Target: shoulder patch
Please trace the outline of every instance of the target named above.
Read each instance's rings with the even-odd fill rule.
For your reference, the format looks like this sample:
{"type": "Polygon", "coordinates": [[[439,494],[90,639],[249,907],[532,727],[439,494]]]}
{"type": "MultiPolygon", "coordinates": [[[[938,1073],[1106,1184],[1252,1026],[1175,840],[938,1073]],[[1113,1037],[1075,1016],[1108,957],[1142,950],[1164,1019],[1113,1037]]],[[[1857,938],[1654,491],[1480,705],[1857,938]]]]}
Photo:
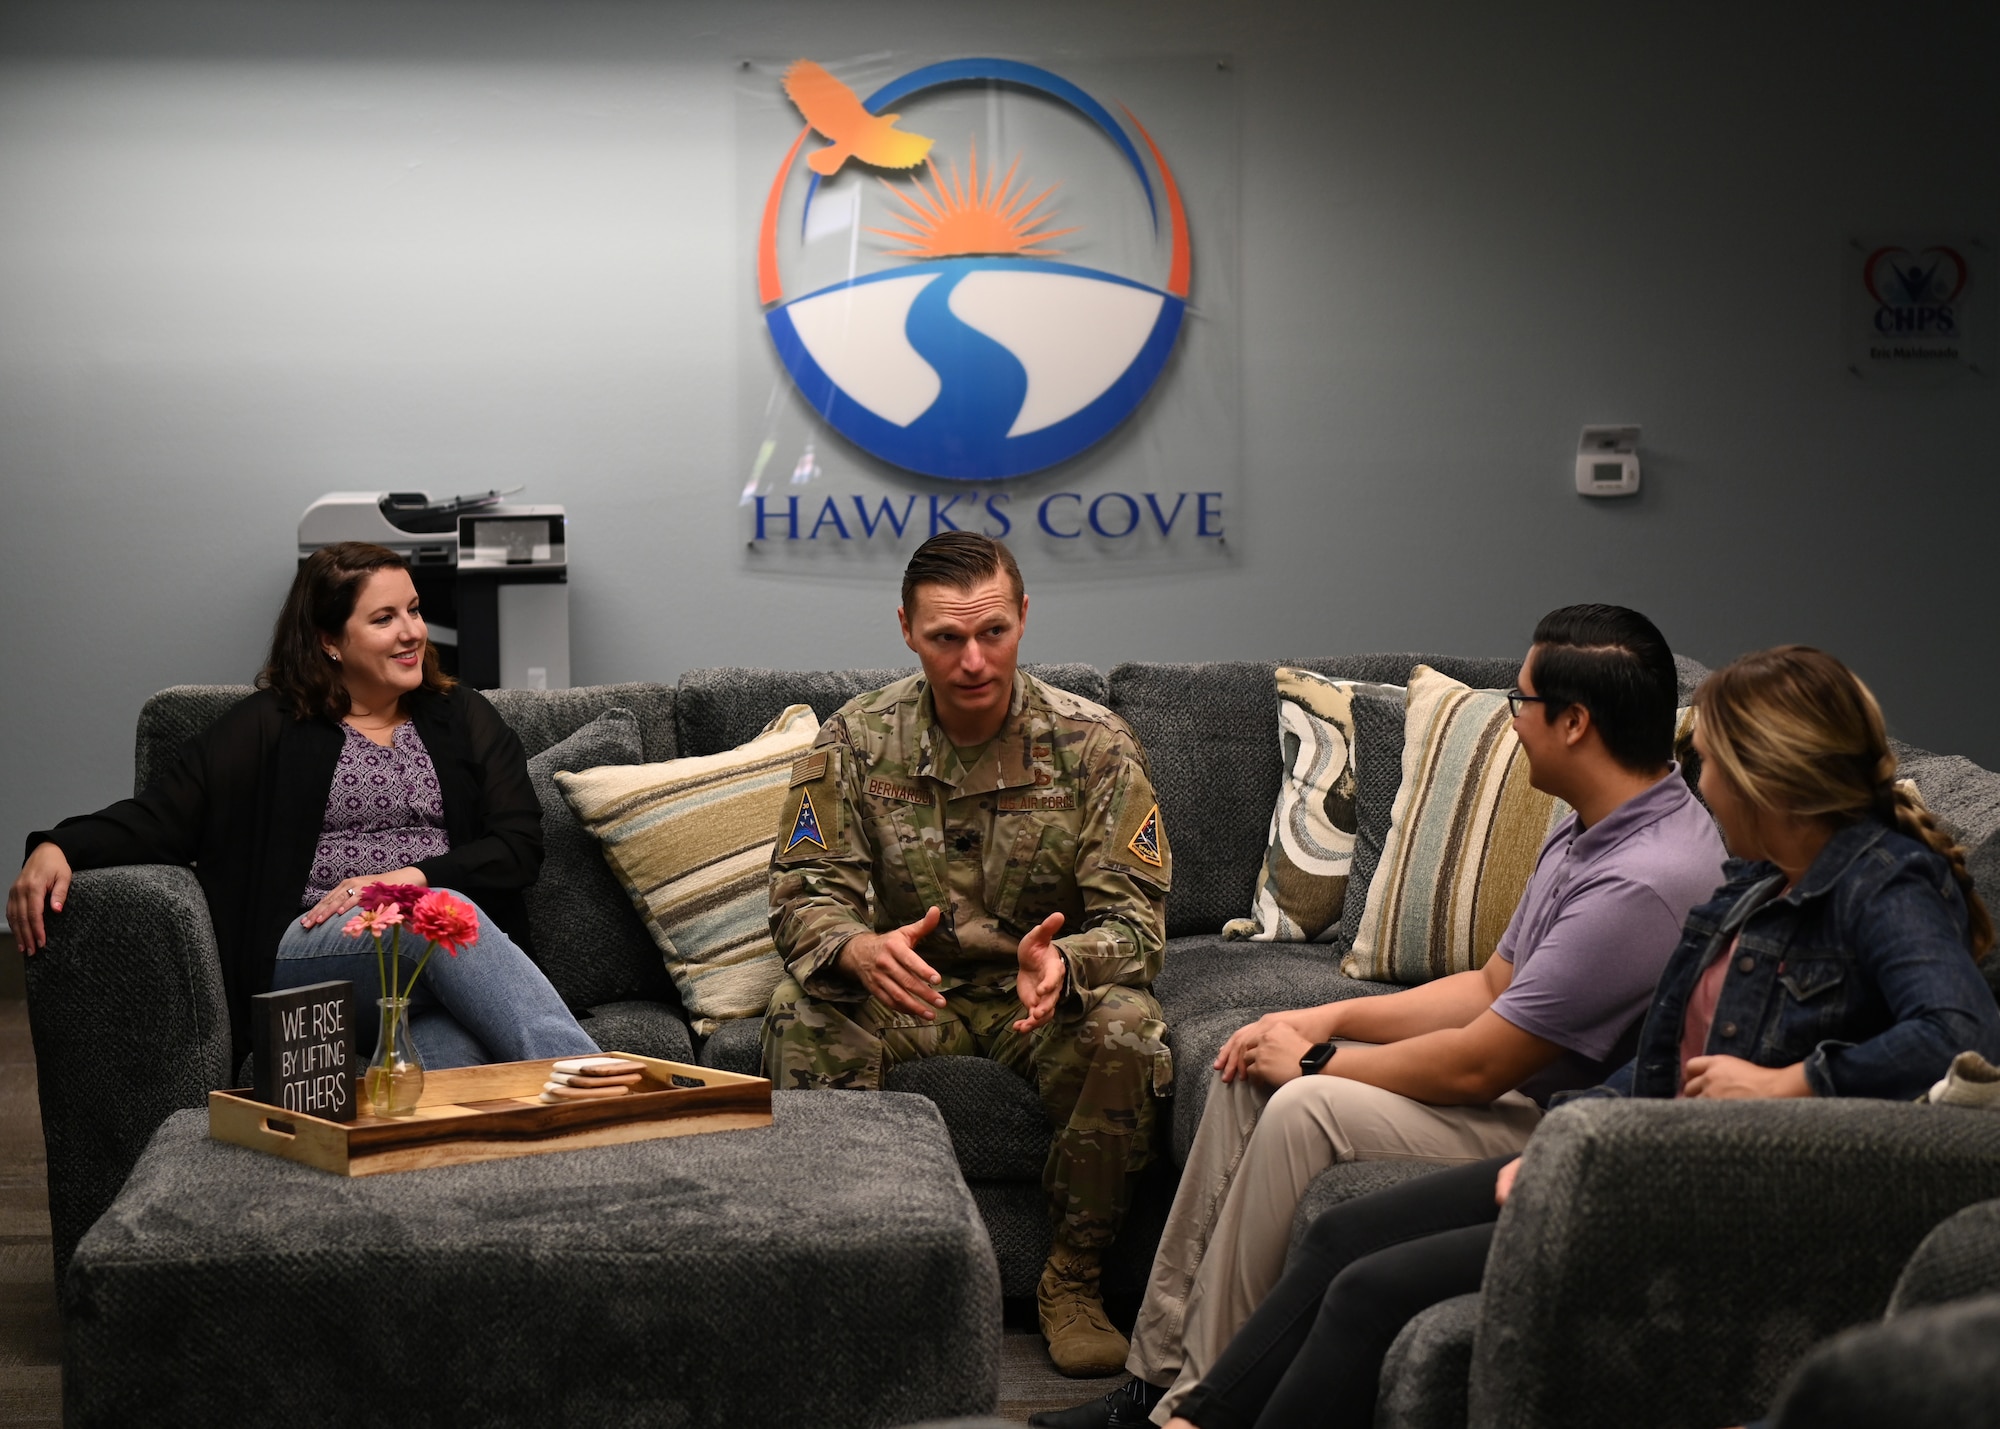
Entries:
{"type": "Polygon", "coordinates": [[[1159,838],[1159,816],[1158,807],[1155,803],[1148,811],[1136,832],[1125,847],[1143,862],[1156,869],[1162,866],[1159,838]]]}
{"type": "Polygon", "coordinates": [[[770,845],[770,856],[778,864],[795,864],[850,852],[845,845],[849,819],[845,778],[852,769],[853,752],[844,744],[827,744],[805,751],[794,763],[777,812],[774,844],[770,845]]]}
{"type": "Polygon", "coordinates": [[[824,853],[828,847],[821,829],[816,809],[811,798],[811,791],[807,790],[800,796],[800,802],[782,853],[790,854],[802,845],[810,844],[824,853]]]}

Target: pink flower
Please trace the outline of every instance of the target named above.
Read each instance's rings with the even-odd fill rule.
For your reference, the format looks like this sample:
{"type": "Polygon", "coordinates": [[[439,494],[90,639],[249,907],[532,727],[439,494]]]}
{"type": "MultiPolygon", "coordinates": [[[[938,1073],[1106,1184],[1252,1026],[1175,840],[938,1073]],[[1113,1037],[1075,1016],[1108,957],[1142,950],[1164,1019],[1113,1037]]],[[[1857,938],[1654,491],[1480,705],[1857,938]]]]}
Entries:
{"type": "Polygon", "coordinates": [[[431,943],[443,946],[455,957],[461,949],[474,943],[478,933],[477,912],[472,906],[453,898],[445,890],[430,890],[417,901],[409,921],[413,931],[431,943]]]}
{"type": "Polygon", "coordinates": [[[362,910],[372,911],[391,906],[395,907],[401,915],[408,917],[428,891],[420,885],[378,883],[364,886],[358,897],[362,910]]]}
{"type": "Polygon", "coordinates": [[[402,909],[391,902],[371,908],[366,908],[352,916],[342,929],[343,935],[352,938],[372,934],[378,936],[405,921],[402,909]]]}

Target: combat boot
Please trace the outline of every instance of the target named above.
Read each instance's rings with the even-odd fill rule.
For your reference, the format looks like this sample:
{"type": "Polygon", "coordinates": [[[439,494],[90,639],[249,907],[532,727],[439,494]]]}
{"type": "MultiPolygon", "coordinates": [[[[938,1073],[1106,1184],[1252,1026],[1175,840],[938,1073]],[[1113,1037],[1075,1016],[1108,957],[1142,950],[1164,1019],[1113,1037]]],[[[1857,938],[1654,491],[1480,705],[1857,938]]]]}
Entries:
{"type": "Polygon", "coordinates": [[[1069,1377],[1095,1377],[1121,1373],[1129,1350],[1129,1342],[1108,1320],[1100,1294],[1101,1261],[1099,1251],[1074,1249],[1056,1241],[1037,1288],[1040,1328],[1057,1369],[1069,1377]]]}

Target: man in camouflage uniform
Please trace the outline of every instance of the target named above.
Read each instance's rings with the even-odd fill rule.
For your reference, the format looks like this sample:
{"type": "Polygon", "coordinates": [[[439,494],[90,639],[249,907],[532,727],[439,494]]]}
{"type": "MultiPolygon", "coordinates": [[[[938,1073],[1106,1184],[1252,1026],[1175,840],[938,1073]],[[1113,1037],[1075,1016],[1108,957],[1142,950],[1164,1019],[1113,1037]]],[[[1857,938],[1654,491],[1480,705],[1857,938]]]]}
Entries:
{"type": "Polygon", "coordinates": [[[1129,1347],[1103,1313],[1098,1264],[1129,1203],[1132,1177],[1149,1162],[1156,1100],[1170,1090],[1171,1066],[1151,985],[1161,965],[1171,853],[1138,741],[1117,715],[1015,669],[1027,605],[1016,566],[1003,545],[971,532],[951,532],[924,542],[906,570],[899,620],[924,672],[849,702],[824,723],[814,747],[795,764],[773,857],[770,926],[788,970],[769,1003],[763,1043],[766,1070],[776,1087],[880,1089],[888,1065],[932,1055],[988,1056],[1035,1084],[1055,1132],[1043,1179],[1055,1225],[1054,1247],[1037,1291],[1042,1329],[1058,1368],[1075,1375],[1118,1373],[1129,1347]]]}

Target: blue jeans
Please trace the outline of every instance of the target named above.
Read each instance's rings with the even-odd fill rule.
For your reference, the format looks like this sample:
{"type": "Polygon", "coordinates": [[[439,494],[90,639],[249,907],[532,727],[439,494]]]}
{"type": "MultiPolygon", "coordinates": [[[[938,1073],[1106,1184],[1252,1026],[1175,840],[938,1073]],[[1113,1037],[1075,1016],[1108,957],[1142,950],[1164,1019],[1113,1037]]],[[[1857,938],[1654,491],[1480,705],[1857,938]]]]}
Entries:
{"type": "MultiPolygon", "coordinates": [[[[490,917],[480,912],[478,940],[455,957],[442,948],[431,957],[411,997],[410,1033],[427,1067],[435,1069],[502,1062],[597,1054],[600,1050],[575,1020],[541,971],[490,917]]],[[[337,979],[354,983],[357,1047],[364,1059],[373,1051],[378,1032],[378,976],[375,944],[369,937],[350,939],[340,931],[347,918],[339,915],[308,930],[292,919],[278,946],[271,988],[279,990],[337,979]]],[[[419,961],[425,944],[405,931],[396,980],[404,986],[419,961]]]]}

